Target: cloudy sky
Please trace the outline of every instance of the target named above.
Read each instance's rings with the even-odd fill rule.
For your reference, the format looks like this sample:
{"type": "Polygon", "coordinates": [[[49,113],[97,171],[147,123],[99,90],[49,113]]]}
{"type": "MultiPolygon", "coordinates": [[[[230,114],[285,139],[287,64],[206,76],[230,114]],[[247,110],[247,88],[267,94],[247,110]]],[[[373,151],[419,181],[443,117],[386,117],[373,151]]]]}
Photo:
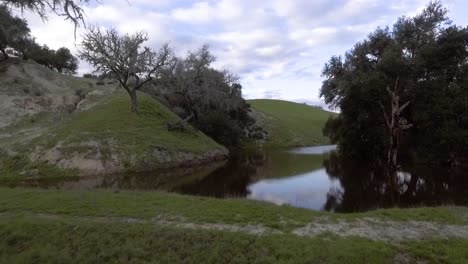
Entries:
{"type": "MultiPolygon", "coordinates": [[[[191,1],[187,0],[101,0],[100,3],[94,2],[85,8],[87,24],[114,27],[122,32],[146,31],[150,37],[149,45],[156,48],[164,42],[169,41],[175,47],[177,54],[184,55],[188,49],[196,49],[204,43],[209,43],[217,59],[216,67],[229,69],[240,76],[244,88],[243,93],[246,98],[275,98],[324,105],[318,96],[322,80],[321,69],[331,56],[342,54],[372,31],[378,26],[392,25],[400,15],[415,15],[430,1],[426,0],[224,0],[191,1]]],[[[76,53],[84,29],[79,29],[76,41],[73,35],[74,26],[62,18],[51,15],[47,21],[43,21],[35,15],[24,13],[38,42],[56,49],[65,45],[76,53]]],[[[450,9],[449,16],[456,25],[468,25],[468,0],[446,0],[442,2],[450,9]]],[[[85,62],[80,62],[80,74],[93,71],[85,62]]]]}

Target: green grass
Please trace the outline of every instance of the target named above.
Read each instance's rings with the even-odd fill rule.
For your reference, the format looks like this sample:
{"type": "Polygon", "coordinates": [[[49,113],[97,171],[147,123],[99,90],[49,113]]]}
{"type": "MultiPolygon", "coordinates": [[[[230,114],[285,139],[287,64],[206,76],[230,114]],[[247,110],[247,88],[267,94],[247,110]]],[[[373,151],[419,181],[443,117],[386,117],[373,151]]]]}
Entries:
{"type": "Polygon", "coordinates": [[[168,220],[177,219],[185,219],[190,222],[201,223],[215,223],[220,222],[230,224],[239,224],[257,223],[276,228],[292,228],[307,223],[320,214],[315,212],[287,206],[281,207],[261,202],[238,199],[231,199],[223,200],[203,197],[189,196],[160,192],[144,192],[122,191],[115,193],[111,191],[56,191],[33,189],[16,189],[0,188],[0,212],[20,212],[27,211],[35,213],[44,213],[74,215],[105,216],[149,218],[160,216],[168,220]],[[284,223],[285,219],[290,219],[290,223],[284,223]]]}
{"type": "Polygon", "coordinates": [[[296,236],[288,232],[294,227],[303,225],[319,217],[324,221],[332,221],[339,219],[350,221],[367,217],[373,217],[396,221],[419,220],[449,223],[468,224],[468,208],[455,207],[380,210],[374,212],[355,214],[332,214],[238,199],[222,200],[154,192],[68,191],[59,191],[32,189],[16,189],[0,188],[0,263],[392,263],[402,254],[411,263],[422,260],[432,263],[466,263],[468,259],[468,240],[454,239],[437,239],[417,241],[406,241],[396,244],[355,237],[344,238],[327,233],[312,238],[296,236]],[[179,223],[219,223],[240,225],[251,224],[262,224],[284,232],[280,234],[256,235],[234,232],[182,228],[174,225],[164,226],[152,223],[154,217],[179,223]],[[112,221],[112,217],[118,217],[149,220],[141,223],[127,223],[112,221]],[[90,217],[104,217],[101,221],[90,217]]]}
{"type": "Polygon", "coordinates": [[[29,178],[54,179],[56,180],[65,178],[69,179],[78,178],[78,173],[76,170],[68,169],[62,169],[46,162],[36,161],[32,162],[26,155],[16,155],[10,156],[0,150],[0,183],[8,185],[9,184],[14,185],[23,180],[27,174],[29,178]]]}
{"type": "MultiPolygon", "coordinates": [[[[181,119],[157,101],[147,95],[138,93],[139,113],[131,113],[129,96],[118,92],[98,105],[87,111],[73,113],[60,123],[34,139],[17,144],[12,147],[21,159],[20,166],[10,164],[18,157],[8,157],[3,154],[0,160],[0,179],[20,179],[18,169],[23,170],[23,167],[33,170],[40,169],[39,176],[44,175],[47,170],[51,173],[46,177],[54,177],[58,174],[63,175],[72,171],[65,170],[59,171],[55,166],[40,162],[29,161],[28,157],[31,151],[31,146],[35,146],[35,150],[41,153],[56,147],[64,158],[72,158],[77,155],[92,159],[100,159],[103,163],[111,159],[117,159],[127,171],[153,170],[157,169],[177,166],[177,157],[182,153],[196,157],[204,153],[223,150],[223,147],[199,131],[189,126],[184,131],[168,131],[167,124],[181,119]],[[153,154],[158,150],[159,154],[153,154]]],[[[34,122],[33,126],[51,127],[46,118],[34,122]]],[[[11,127],[17,130],[31,126],[31,122],[20,122],[11,127]]]]}
{"type": "Polygon", "coordinates": [[[270,139],[267,145],[274,147],[282,147],[303,146],[320,145],[329,144],[329,139],[322,134],[322,129],[329,116],[336,114],[324,110],[303,104],[278,100],[258,99],[260,100],[250,100],[248,101],[254,109],[266,115],[264,121],[270,134],[270,139]]]}
{"type": "MultiPolygon", "coordinates": [[[[93,159],[100,159],[104,162],[112,158],[117,158],[124,166],[126,171],[150,170],[177,166],[176,156],[181,152],[196,156],[211,151],[220,150],[224,148],[199,131],[189,127],[184,131],[167,131],[167,123],[180,120],[176,115],[158,102],[147,95],[139,94],[139,114],[130,112],[130,100],[128,96],[122,93],[117,93],[108,98],[96,107],[86,111],[73,113],[55,127],[50,124],[49,119],[38,115],[34,122],[26,121],[18,122],[8,129],[19,131],[32,126],[39,127],[52,127],[40,136],[35,138],[30,141],[26,140],[21,143],[16,143],[9,147],[17,153],[13,156],[9,156],[0,148],[0,181],[5,183],[16,182],[29,178],[75,178],[80,172],[75,170],[61,169],[55,165],[42,161],[32,161],[28,158],[33,146],[35,151],[42,153],[52,148],[56,147],[65,158],[71,158],[76,154],[93,159]],[[167,153],[162,155],[165,163],[152,154],[156,150],[167,153]]],[[[12,136],[3,140],[11,143],[18,133],[12,133],[12,136]]]]}
{"type": "Polygon", "coordinates": [[[20,217],[0,218],[0,260],[4,263],[190,263],[388,263],[397,252],[396,248],[380,242],[373,242],[365,239],[355,238],[342,239],[330,236],[315,238],[300,238],[289,235],[273,236],[256,236],[215,231],[188,230],[147,225],[128,225],[112,223],[90,223],[68,220],[49,220],[24,218],[20,217]]]}
{"type": "Polygon", "coordinates": [[[104,147],[107,143],[110,147],[119,149],[128,154],[141,154],[153,148],[160,148],[169,150],[184,151],[198,153],[215,149],[221,149],[222,147],[202,133],[191,128],[186,131],[167,131],[167,123],[180,120],[176,115],[158,102],[145,94],[138,93],[139,113],[135,114],[130,111],[130,100],[128,96],[124,95],[118,95],[90,110],[74,114],[70,120],[52,132],[52,137],[46,136],[48,145],[54,145],[62,141],[66,145],[78,145],[83,142],[96,141],[100,142],[104,147]]]}
{"type": "Polygon", "coordinates": [[[269,227],[282,230],[290,230],[308,223],[319,217],[326,217],[332,220],[340,219],[350,221],[366,217],[371,217],[384,220],[405,221],[413,220],[418,221],[430,221],[449,224],[468,224],[468,208],[460,207],[449,207],[402,209],[384,209],[364,213],[338,214],[319,212],[287,206],[278,206],[267,203],[242,199],[218,199],[203,197],[189,196],[160,192],[151,192],[121,191],[117,193],[105,190],[93,191],[63,191],[32,189],[19,189],[0,188],[0,212],[28,212],[73,215],[149,218],[159,216],[169,220],[175,219],[177,220],[184,219],[190,222],[200,223],[259,224],[269,227]]]}
{"type": "Polygon", "coordinates": [[[468,263],[468,240],[455,239],[437,240],[432,239],[432,240],[423,241],[415,243],[409,242],[402,243],[407,251],[417,258],[422,258],[427,260],[431,263],[460,263],[458,264],[468,263]]]}

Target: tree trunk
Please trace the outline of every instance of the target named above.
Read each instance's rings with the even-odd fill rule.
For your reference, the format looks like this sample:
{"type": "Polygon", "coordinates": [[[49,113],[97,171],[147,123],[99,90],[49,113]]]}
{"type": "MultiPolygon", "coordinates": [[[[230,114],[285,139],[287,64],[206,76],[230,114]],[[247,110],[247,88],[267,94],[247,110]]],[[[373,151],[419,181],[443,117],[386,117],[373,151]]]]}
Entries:
{"type": "MultiPolygon", "coordinates": [[[[399,129],[395,124],[396,120],[395,115],[392,119],[392,125],[389,129],[390,136],[389,137],[389,146],[387,154],[387,164],[389,168],[390,171],[396,173],[397,169],[397,160],[399,144],[399,129]]],[[[393,108],[392,111],[393,113],[393,108]]]]}
{"type": "Polygon", "coordinates": [[[410,104],[407,102],[401,106],[399,100],[399,82],[400,78],[398,76],[393,91],[387,86],[387,91],[390,97],[390,113],[388,114],[383,104],[379,103],[382,110],[389,135],[389,143],[387,153],[387,160],[389,183],[393,191],[396,192],[398,187],[398,181],[397,176],[398,166],[397,162],[398,152],[400,137],[400,131],[408,129],[413,125],[407,124],[406,120],[400,116],[401,112],[410,104]]]}
{"type": "Polygon", "coordinates": [[[135,90],[129,90],[128,92],[130,96],[131,100],[131,111],[135,113],[138,113],[138,107],[137,98],[137,94],[135,90]]]}

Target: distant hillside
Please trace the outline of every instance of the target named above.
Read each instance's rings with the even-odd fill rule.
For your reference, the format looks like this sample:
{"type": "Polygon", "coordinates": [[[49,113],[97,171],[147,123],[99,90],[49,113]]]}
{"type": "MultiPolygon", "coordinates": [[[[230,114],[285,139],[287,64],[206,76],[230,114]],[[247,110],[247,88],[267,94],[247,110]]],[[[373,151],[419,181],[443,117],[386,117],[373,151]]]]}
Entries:
{"type": "Polygon", "coordinates": [[[111,79],[106,81],[61,75],[31,61],[12,60],[0,63],[0,178],[41,177],[111,173],[139,170],[151,170],[164,168],[196,165],[227,157],[227,150],[200,132],[188,126],[185,131],[167,131],[167,123],[179,121],[181,119],[153,98],[142,93],[139,96],[140,111],[138,115],[130,112],[130,99],[111,79]]]}
{"type": "Polygon", "coordinates": [[[303,146],[329,144],[329,139],[322,134],[322,129],[325,123],[330,116],[336,114],[318,108],[302,104],[287,101],[277,100],[260,99],[248,101],[254,109],[258,112],[265,126],[269,133],[269,138],[267,146],[280,147],[303,146]]]}

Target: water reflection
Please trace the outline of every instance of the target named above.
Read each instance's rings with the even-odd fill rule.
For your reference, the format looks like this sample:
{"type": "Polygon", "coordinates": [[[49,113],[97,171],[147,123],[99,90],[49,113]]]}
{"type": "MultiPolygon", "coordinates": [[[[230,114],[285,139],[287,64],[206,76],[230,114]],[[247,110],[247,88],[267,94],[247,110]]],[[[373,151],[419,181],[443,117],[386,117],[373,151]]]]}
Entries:
{"type": "Polygon", "coordinates": [[[385,172],[382,168],[374,167],[369,164],[361,164],[343,160],[334,152],[324,163],[327,173],[331,179],[338,180],[342,188],[333,188],[327,195],[327,200],[323,209],[330,211],[349,212],[364,211],[378,208],[399,207],[431,206],[444,205],[468,205],[468,196],[466,190],[468,190],[468,175],[464,170],[460,169],[404,165],[398,173],[398,188],[396,196],[392,195],[385,172]]]}
{"type": "Polygon", "coordinates": [[[237,153],[227,162],[196,169],[188,169],[98,177],[83,178],[73,181],[43,181],[39,180],[27,181],[24,185],[45,188],[76,189],[93,189],[97,188],[145,190],[163,190],[172,192],[221,198],[240,197],[317,210],[344,212],[366,211],[377,208],[398,206],[403,207],[424,205],[428,206],[445,204],[468,205],[468,174],[462,170],[452,170],[440,168],[430,168],[404,165],[398,175],[398,196],[393,195],[388,188],[386,175],[383,170],[370,164],[359,164],[341,159],[334,151],[335,146],[321,146],[315,147],[299,148],[287,151],[269,151],[261,150],[237,153]]]}
{"type": "Polygon", "coordinates": [[[335,150],[336,150],[336,145],[325,145],[323,146],[305,147],[295,148],[291,150],[288,151],[289,153],[298,154],[317,155],[320,155],[327,154],[335,150]]]}
{"type": "Polygon", "coordinates": [[[319,169],[310,172],[291,177],[280,179],[271,180],[269,179],[259,181],[248,186],[249,193],[248,198],[258,200],[268,201],[279,205],[288,204],[293,206],[318,210],[322,209],[327,200],[327,193],[332,188],[340,189],[341,187],[338,181],[330,179],[327,175],[325,169],[319,169]]]}

